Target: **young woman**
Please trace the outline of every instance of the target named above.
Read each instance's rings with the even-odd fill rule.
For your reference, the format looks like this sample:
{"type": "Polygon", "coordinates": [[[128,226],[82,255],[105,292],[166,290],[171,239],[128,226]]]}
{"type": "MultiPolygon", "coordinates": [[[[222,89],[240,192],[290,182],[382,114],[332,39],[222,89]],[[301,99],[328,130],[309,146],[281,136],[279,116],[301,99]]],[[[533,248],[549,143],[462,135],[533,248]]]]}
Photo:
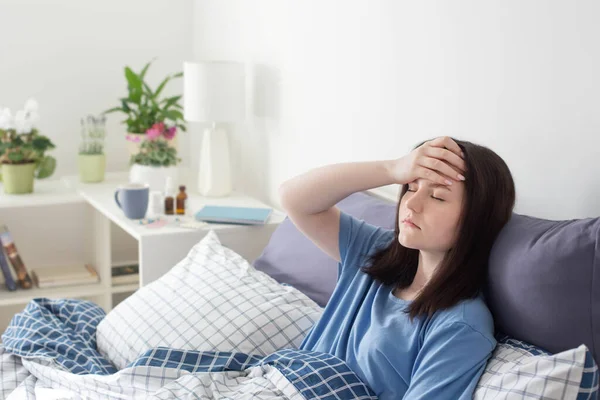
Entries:
{"type": "Polygon", "coordinates": [[[394,399],[471,399],[476,385],[495,346],[493,319],[480,292],[486,279],[488,257],[495,239],[503,226],[510,219],[515,201],[515,187],[509,168],[497,154],[485,147],[447,137],[440,137],[420,144],[403,158],[391,160],[334,164],[312,170],[284,182],[280,188],[281,204],[295,225],[322,250],[339,262],[337,284],[322,316],[302,342],[301,348],[330,353],[343,359],[362,380],[371,387],[381,400],[394,399]],[[398,204],[394,231],[370,225],[341,211],[334,205],[352,193],[394,183],[403,185],[398,204]]]}

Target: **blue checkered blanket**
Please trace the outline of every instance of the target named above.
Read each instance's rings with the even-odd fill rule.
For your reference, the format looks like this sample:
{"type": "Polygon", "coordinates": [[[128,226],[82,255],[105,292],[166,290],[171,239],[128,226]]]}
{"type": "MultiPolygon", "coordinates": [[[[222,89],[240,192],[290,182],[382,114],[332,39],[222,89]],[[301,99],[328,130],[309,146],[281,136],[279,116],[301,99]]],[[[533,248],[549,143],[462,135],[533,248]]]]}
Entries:
{"type": "Polygon", "coordinates": [[[150,349],[119,371],[96,350],[96,327],[106,314],[97,304],[85,300],[36,298],[20,313],[15,315],[2,337],[0,348],[0,397],[8,399],[82,398],[101,399],[154,398],[158,399],[185,398],[270,399],[276,398],[296,400],[313,399],[377,399],[374,394],[349,368],[340,358],[324,353],[291,349],[280,350],[265,357],[241,353],[193,351],[162,347],[150,349]]]}

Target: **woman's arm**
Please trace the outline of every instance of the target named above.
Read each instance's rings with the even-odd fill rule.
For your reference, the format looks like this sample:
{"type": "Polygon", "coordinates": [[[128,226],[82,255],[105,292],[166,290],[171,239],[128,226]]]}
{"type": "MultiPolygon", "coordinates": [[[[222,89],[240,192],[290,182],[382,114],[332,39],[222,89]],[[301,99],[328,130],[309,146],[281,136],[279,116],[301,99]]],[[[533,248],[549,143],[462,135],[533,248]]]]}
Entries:
{"type": "Polygon", "coordinates": [[[457,180],[461,178],[456,172],[465,169],[461,148],[450,137],[439,137],[425,143],[401,158],[392,160],[344,163],[329,165],[311,170],[285,182],[279,188],[281,204],[294,224],[323,251],[340,263],[339,242],[339,228],[340,218],[339,209],[333,206],[352,193],[395,183],[404,184],[422,178],[443,184],[451,184],[448,178],[457,180]]]}
{"type": "Polygon", "coordinates": [[[357,162],[334,164],[317,168],[284,182],[279,188],[281,203],[288,216],[299,229],[320,248],[334,259],[340,262],[339,243],[339,226],[340,218],[339,209],[333,206],[354,192],[362,191],[377,187],[396,183],[391,172],[394,165],[394,160],[380,161],[357,162]]]}

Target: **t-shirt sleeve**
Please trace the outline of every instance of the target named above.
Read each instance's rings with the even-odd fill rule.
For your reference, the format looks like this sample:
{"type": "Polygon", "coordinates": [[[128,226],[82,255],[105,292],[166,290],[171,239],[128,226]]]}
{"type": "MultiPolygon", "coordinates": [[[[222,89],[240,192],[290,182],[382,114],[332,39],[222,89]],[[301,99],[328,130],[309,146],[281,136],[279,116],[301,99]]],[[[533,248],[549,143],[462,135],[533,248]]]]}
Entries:
{"type": "Polygon", "coordinates": [[[352,216],[340,210],[339,244],[340,260],[338,266],[340,274],[344,270],[350,268],[360,269],[364,260],[363,256],[371,252],[378,243],[386,237],[392,237],[393,231],[367,223],[365,221],[352,216]]]}
{"type": "Polygon", "coordinates": [[[418,400],[433,399],[446,400],[471,400],[478,381],[482,374],[495,346],[493,342],[464,322],[454,322],[443,327],[435,328],[425,340],[416,359],[408,390],[403,399],[418,400]]]}

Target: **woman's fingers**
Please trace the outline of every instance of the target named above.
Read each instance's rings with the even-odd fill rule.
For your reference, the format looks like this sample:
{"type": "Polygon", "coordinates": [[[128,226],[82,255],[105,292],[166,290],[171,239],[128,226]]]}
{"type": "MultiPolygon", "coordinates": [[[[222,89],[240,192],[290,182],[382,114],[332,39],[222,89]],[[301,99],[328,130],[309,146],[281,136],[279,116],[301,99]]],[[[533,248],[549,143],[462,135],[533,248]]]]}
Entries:
{"type": "Polygon", "coordinates": [[[446,177],[439,174],[435,171],[431,169],[421,166],[417,166],[415,171],[417,176],[428,180],[437,183],[444,185],[450,185],[451,181],[446,177]]]}
{"type": "Polygon", "coordinates": [[[436,147],[427,146],[425,149],[425,155],[432,157],[436,159],[443,160],[455,167],[460,171],[466,171],[466,163],[463,158],[448,150],[436,147]]]}
{"type": "Polygon", "coordinates": [[[462,151],[459,145],[451,138],[447,136],[442,136],[427,142],[432,146],[443,148],[445,148],[456,154],[457,156],[462,157],[462,151]]]}
{"type": "Polygon", "coordinates": [[[462,180],[461,176],[448,164],[444,161],[436,158],[425,157],[420,160],[419,164],[422,166],[441,174],[445,175],[444,177],[444,181],[449,177],[457,181],[462,180]]]}

